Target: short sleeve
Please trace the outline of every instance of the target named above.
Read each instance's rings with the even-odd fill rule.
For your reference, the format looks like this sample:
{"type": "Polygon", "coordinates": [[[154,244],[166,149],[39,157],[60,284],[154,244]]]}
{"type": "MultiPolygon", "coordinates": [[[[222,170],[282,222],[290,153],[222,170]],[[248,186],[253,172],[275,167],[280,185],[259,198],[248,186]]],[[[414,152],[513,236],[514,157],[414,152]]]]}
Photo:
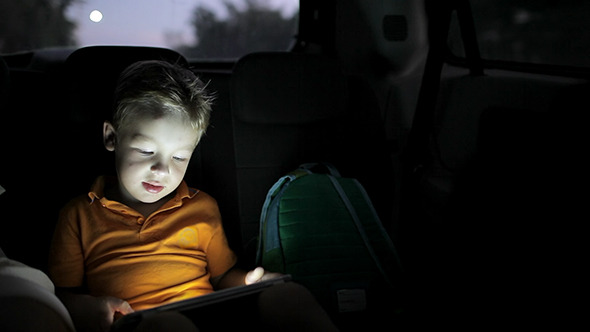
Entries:
{"type": "Polygon", "coordinates": [[[52,240],[49,257],[49,275],[56,287],[79,287],[83,286],[84,276],[84,262],[83,253],[81,245],[79,220],[76,204],[70,203],[60,211],[59,219],[52,240]]]}
{"type": "Polygon", "coordinates": [[[235,265],[237,261],[237,259],[234,253],[230,248],[221,224],[220,223],[213,233],[206,252],[208,263],[208,268],[212,278],[222,275],[235,265]]]}
{"type": "Polygon", "coordinates": [[[189,201],[190,206],[189,211],[193,210],[195,218],[199,220],[197,226],[199,229],[199,241],[201,244],[200,250],[203,250],[207,261],[207,270],[212,278],[222,275],[234,266],[237,262],[237,258],[234,252],[230,248],[224,231],[219,208],[215,199],[204,192],[199,191],[197,195],[189,201]]]}

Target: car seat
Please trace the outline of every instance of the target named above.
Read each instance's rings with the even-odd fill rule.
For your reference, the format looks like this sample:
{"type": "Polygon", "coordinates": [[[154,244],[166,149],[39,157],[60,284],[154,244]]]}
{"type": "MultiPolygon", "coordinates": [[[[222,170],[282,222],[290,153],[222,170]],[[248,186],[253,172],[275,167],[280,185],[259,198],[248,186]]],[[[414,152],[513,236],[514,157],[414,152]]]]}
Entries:
{"type": "Polygon", "coordinates": [[[54,286],[46,274],[41,271],[28,266],[5,256],[0,248],[0,309],[2,313],[0,317],[0,330],[5,331],[75,331],[72,320],[66,308],[54,294],[54,286]]]}
{"type": "Polygon", "coordinates": [[[70,53],[64,63],[51,68],[51,72],[42,72],[28,67],[11,76],[12,89],[8,98],[8,109],[2,109],[4,129],[12,128],[2,132],[3,158],[1,185],[7,190],[0,198],[1,207],[13,213],[2,217],[3,225],[11,224],[11,231],[0,234],[1,246],[10,257],[42,270],[46,269],[48,248],[60,208],[75,196],[87,194],[96,176],[115,173],[113,156],[106,151],[102,143],[102,123],[111,117],[112,95],[120,72],[130,64],[140,60],[155,59],[186,64],[186,60],[178,53],[167,49],[147,47],[97,46],[78,49],[70,53]]]}

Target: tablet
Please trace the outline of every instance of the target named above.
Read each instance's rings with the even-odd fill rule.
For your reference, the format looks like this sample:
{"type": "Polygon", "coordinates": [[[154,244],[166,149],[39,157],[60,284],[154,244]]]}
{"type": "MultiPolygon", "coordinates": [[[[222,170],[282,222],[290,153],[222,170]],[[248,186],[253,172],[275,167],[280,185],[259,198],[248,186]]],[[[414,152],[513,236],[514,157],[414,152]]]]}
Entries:
{"type": "Polygon", "coordinates": [[[124,316],[117,320],[113,325],[111,331],[131,331],[141,322],[144,317],[158,313],[168,311],[175,311],[184,314],[190,319],[195,320],[195,324],[202,330],[203,325],[213,324],[212,319],[217,316],[216,312],[222,309],[226,311],[230,310],[243,312],[239,307],[250,309],[254,307],[256,295],[265,289],[277,284],[286,282],[291,280],[291,275],[282,275],[278,277],[248,285],[234,287],[216,291],[205,295],[160,306],[145,310],[138,311],[124,316]]]}

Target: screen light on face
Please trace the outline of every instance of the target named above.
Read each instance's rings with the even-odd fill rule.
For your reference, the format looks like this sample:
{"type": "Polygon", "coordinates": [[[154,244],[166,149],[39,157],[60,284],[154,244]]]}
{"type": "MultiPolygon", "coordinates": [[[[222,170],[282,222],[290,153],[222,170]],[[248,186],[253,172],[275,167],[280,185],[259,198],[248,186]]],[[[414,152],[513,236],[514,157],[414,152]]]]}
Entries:
{"type": "Polygon", "coordinates": [[[98,10],[94,10],[90,13],[89,17],[92,22],[99,23],[103,18],[103,14],[98,10]]]}

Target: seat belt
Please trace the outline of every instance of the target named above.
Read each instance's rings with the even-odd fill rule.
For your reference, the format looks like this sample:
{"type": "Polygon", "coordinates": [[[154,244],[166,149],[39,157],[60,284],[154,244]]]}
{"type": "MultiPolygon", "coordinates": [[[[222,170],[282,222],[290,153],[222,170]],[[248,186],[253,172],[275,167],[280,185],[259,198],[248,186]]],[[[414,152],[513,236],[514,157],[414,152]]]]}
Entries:
{"type": "Polygon", "coordinates": [[[457,15],[460,27],[461,35],[465,49],[467,65],[470,71],[470,75],[476,76],[483,75],[483,63],[481,59],[477,42],[471,8],[468,0],[443,1],[437,0],[426,1],[426,9],[429,20],[429,26],[428,33],[430,44],[415,112],[404,155],[404,160],[406,164],[406,170],[417,174],[426,166],[432,162],[432,157],[429,152],[429,143],[434,125],[435,110],[440,86],[441,74],[445,58],[448,52],[447,41],[450,24],[453,11],[457,11],[457,15]]]}

